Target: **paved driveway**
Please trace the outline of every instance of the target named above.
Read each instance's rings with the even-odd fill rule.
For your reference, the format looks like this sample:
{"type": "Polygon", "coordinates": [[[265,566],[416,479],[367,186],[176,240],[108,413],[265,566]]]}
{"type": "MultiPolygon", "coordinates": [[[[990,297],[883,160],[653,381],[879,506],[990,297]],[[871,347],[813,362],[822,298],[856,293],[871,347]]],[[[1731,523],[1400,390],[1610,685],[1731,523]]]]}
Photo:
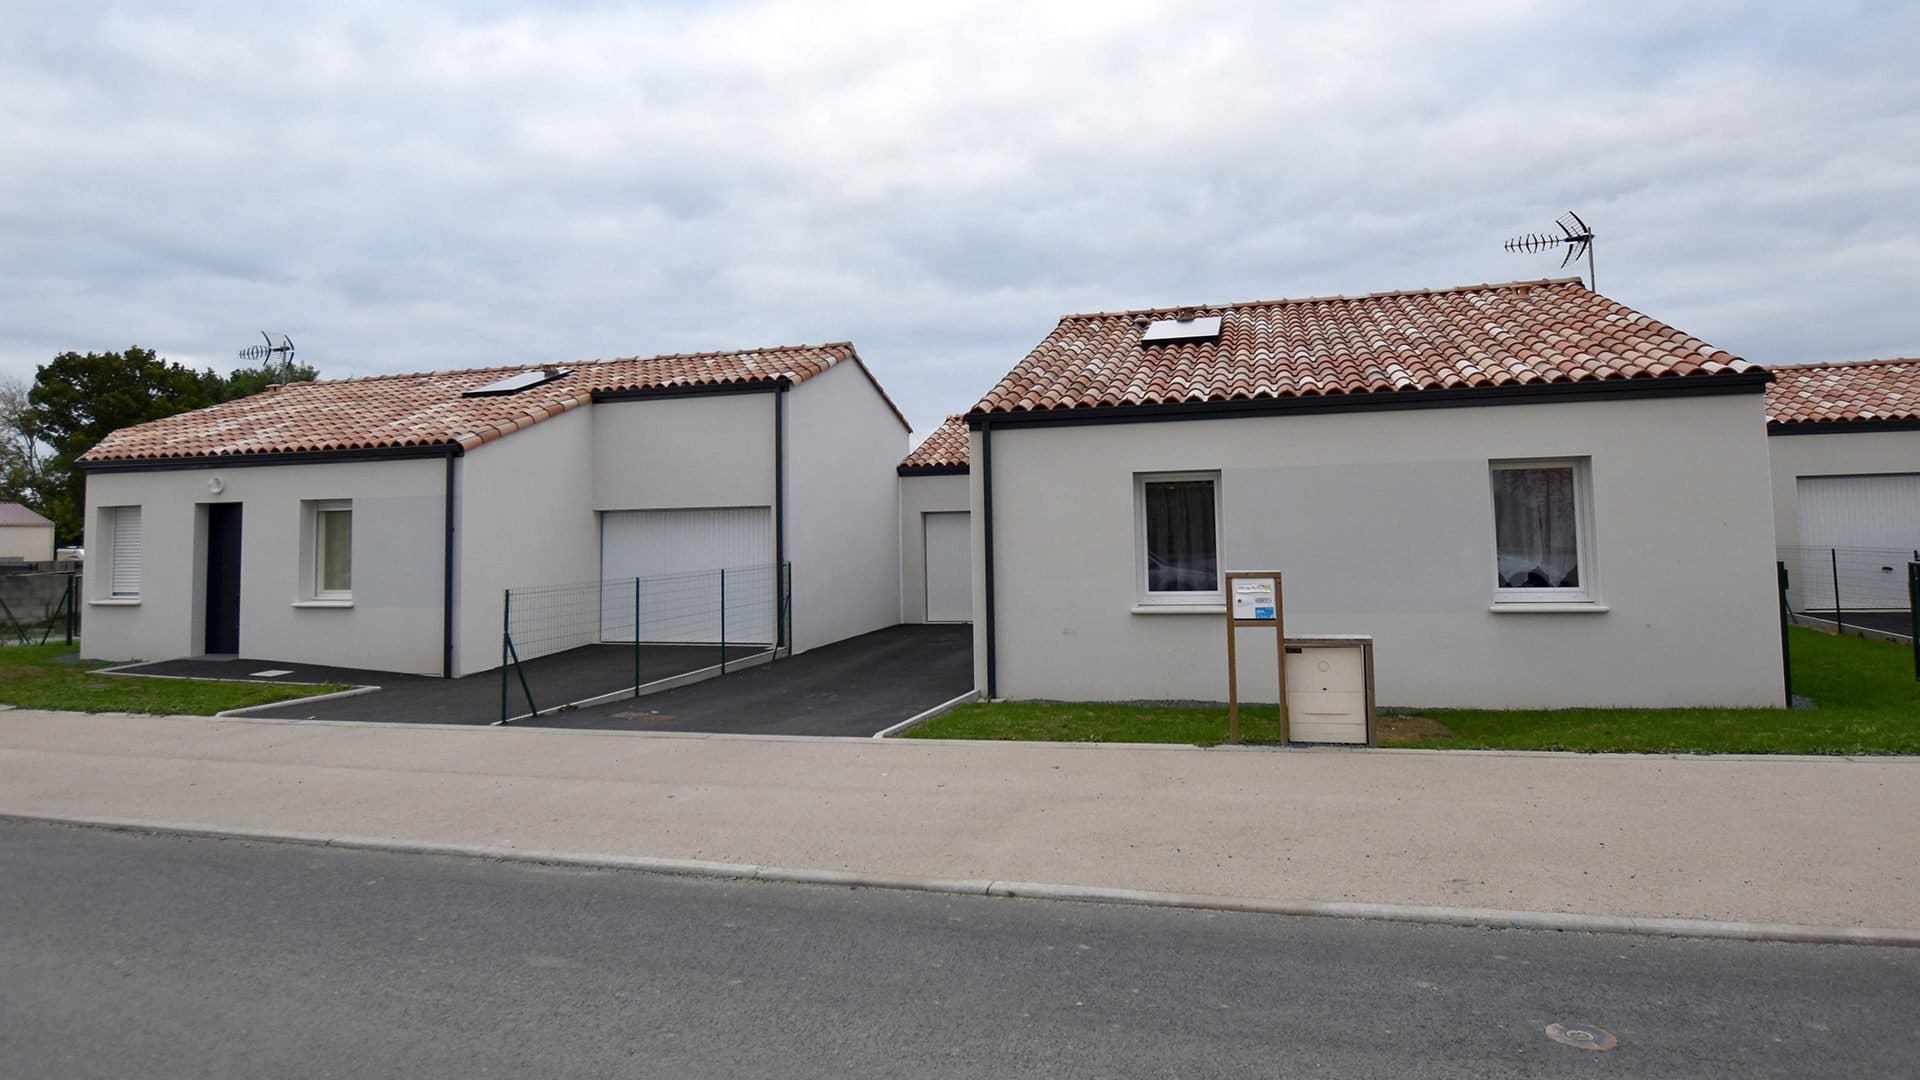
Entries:
{"type": "Polygon", "coordinates": [[[973,685],[971,627],[963,625],[899,625],[815,649],[790,658],[666,692],[541,717],[523,724],[554,727],[774,735],[866,736],[969,692],[973,685]]]}
{"type": "MultiPolygon", "coordinates": [[[[971,627],[964,625],[899,625],[681,688],[518,721],[523,726],[714,733],[867,736],[963,694],[972,688],[971,627]]],[[[376,692],[325,700],[288,703],[247,712],[252,717],[409,723],[494,724],[501,718],[501,678],[498,669],[454,680],[268,661],[199,659],[160,662],[127,669],[146,674],[251,680],[264,670],[286,672],[262,681],[343,683],[380,686],[376,692]]],[[[540,708],[632,687],[633,647],[600,644],[527,662],[527,688],[540,708]]],[[[663,679],[715,666],[721,658],[715,646],[645,647],[640,658],[643,679],[663,679]]],[[[526,698],[517,676],[509,684],[511,711],[524,714],[526,698]]]]}

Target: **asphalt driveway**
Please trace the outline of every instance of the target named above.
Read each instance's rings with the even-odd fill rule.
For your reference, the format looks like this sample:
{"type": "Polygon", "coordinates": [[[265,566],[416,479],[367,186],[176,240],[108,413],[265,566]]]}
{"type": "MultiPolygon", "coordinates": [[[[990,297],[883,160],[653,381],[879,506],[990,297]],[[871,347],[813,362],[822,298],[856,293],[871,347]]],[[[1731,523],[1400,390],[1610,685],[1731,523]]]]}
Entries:
{"type": "Polygon", "coordinates": [[[552,727],[771,735],[868,736],[968,692],[973,686],[971,626],[902,624],[805,652],[799,655],[674,690],[544,716],[521,724],[552,727]]]}
{"type": "MultiPolygon", "coordinates": [[[[676,689],[514,721],[519,726],[710,733],[867,736],[963,694],[973,687],[970,625],[899,625],[676,689]]],[[[493,724],[501,719],[501,675],[498,669],[454,680],[248,659],[192,659],[142,664],[123,669],[138,674],[280,682],[342,683],[380,687],[374,692],[322,700],[289,702],[247,711],[252,717],[398,723],[493,724]]],[[[595,645],[526,662],[524,689],[516,672],[508,684],[510,712],[524,715],[529,691],[539,709],[631,688],[634,658],[631,645],[595,645]]],[[[704,646],[647,646],[640,656],[643,679],[665,679],[718,665],[720,650],[704,646]]]]}

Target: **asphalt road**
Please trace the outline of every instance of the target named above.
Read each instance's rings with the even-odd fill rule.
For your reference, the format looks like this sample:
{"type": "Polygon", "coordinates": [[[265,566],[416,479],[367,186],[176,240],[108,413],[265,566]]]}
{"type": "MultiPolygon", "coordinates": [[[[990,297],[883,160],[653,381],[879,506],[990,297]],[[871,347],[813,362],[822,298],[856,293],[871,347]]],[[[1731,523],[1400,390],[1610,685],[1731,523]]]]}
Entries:
{"type": "Polygon", "coordinates": [[[0,1075],[25,1077],[482,1076],[1144,1076],[1902,1076],[1920,1073],[1912,1010],[1920,995],[1920,951],[1470,930],[670,878],[0,823],[0,1075]],[[1554,1022],[1608,1028],[1619,1046],[1603,1054],[1562,1046],[1545,1035],[1554,1022]]]}

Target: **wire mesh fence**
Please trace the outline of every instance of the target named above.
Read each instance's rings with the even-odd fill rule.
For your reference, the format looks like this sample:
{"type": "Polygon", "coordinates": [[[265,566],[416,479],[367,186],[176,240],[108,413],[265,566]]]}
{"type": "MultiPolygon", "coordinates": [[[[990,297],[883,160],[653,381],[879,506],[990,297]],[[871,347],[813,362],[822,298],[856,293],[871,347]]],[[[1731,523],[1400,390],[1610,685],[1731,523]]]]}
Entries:
{"type": "Polygon", "coordinates": [[[71,644],[79,632],[80,574],[76,571],[30,572],[0,574],[0,642],[23,645],[40,644],[56,641],[71,644]]]}
{"type": "Polygon", "coordinates": [[[507,722],[584,704],[635,695],[645,685],[714,668],[717,675],[776,652],[789,638],[790,567],[782,564],[510,589],[504,599],[501,669],[501,721],[507,722]]]}
{"type": "Polygon", "coordinates": [[[1868,629],[1903,637],[1914,636],[1913,564],[1920,563],[1920,550],[1886,548],[1781,546],[1777,556],[1786,569],[1786,599],[1791,612],[1798,617],[1837,624],[1840,628],[1868,629]]]}

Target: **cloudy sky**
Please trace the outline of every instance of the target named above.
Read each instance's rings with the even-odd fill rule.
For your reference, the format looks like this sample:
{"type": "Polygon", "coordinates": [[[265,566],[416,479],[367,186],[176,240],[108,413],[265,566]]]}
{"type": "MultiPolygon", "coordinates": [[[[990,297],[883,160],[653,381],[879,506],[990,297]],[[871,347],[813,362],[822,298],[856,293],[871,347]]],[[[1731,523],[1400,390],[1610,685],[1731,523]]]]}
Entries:
{"type": "Polygon", "coordinates": [[[1920,66],[1920,4],[1566,4],[1489,1],[1451,3],[943,2],[408,4],[10,4],[0,24],[0,375],[26,376],[57,352],[147,345],[176,360],[224,368],[262,329],[293,336],[302,358],[329,376],[852,338],[919,430],[969,405],[1065,312],[1444,285],[1558,275],[1558,258],[1505,254],[1500,241],[1576,208],[1596,227],[1601,291],[1752,360],[1773,363],[1920,353],[1920,66]]]}

